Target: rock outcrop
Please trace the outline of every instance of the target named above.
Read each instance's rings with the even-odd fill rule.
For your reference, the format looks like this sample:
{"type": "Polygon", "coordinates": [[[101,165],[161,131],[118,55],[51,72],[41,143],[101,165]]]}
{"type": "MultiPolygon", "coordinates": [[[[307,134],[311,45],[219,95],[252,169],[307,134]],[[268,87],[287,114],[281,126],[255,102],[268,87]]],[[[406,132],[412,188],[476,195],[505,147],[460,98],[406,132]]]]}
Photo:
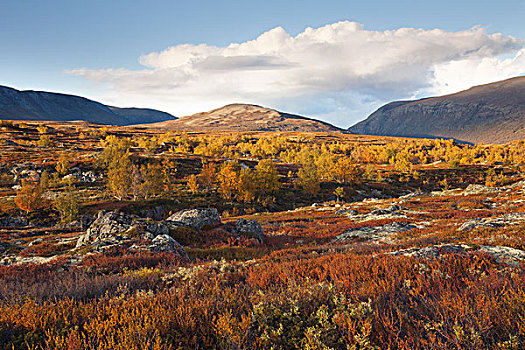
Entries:
{"type": "Polygon", "coordinates": [[[400,232],[405,232],[417,228],[417,226],[405,223],[399,222],[395,222],[388,224],[379,226],[371,227],[367,227],[356,229],[352,229],[345,231],[336,237],[332,242],[347,242],[357,240],[363,240],[381,242],[392,242],[394,239],[396,234],[400,232]]]}
{"type": "Polygon", "coordinates": [[[176,213],[167,218],[167,221],[185,226],[189,226],[197,230],[199,230],[206,226],[213,226],[221,223],[221,219],[218,212],[216,208],[205,208],[201,209],[193,209],[183,210],[176,213]]]}
{"type": "Polygon", "coordinates": [[[5,218],[0,218],[0,227],[24,227],[29,225],[29,220],[25,217],[3,217],[5,218]]]}
{"type": "Polygon", "coordinates": [[[110,212],[100,211],[95,221],[90,226],[85,234],[79,237],[76,246],[77,248],[97,241],[103,241],[107,239],[113,240],[116,234],[122,233],[130,229],[133,222],[132,218],[121,213],[115,212],[110,212]]]}
{"type": "Polygon", "coordinates": [[[117,212],[107,212],[101,211],[95,220],[89,227],[86,232],[78,238],[76,248],[89,245],[96,249],[103,250],[113,246],[122,246],[126,244],[130,245],[133,239],[150,240],[151,244],[146,247],[140,246],[140,249],[147,249],[157,252],[173,252],[184,257],[182,246],[171,237],[169,235],[169,229],[164,223],[142,221],[136,218],[117,212]]]}
{"type": "Polygon", "coordinates": [[[184,261],[188,261],[190,260],[185,250],[177,241],[167,234],[159,235],[152,239],[151,244],[147,247],[149,251],[158,252],[172,253],[177,255],[184,261]]]}
{"type": "Polygon", "coordinates": [[[248,220],[243,218],[239,218],[235,223],[234,234],[241,235],[250,238],[252,237],[257,239],[260,243],[264,242],[264,233],[261,225],[257,221],[253,220],[248,220]]]}
{"type": "Polygon", "coordinates": [[[509,225],[517,224],[525,222],[525,213],[510,213],[498,217],[480,218],[473,219],[466,222],[461,225],[458,229],[460,231],[466,231],[478,228],[492,228],[503,227],[509,225]]]}
{"type": "Polygon", "coordinates": [[[519,266],[525,259],[525,253],[523,250],[501,246],[472,246],[461,244],[446,244],[442,245],[438,245],[421,248],[413,248],[396,251],[391,253],[393,255],[397,255],[412,256],[417,258],[432,259],[440,258],[451,254],[458,255],[464,255],[475,252],[482,252],[487,254],[494,258],[497,262],[515,266],[519,266]]]}

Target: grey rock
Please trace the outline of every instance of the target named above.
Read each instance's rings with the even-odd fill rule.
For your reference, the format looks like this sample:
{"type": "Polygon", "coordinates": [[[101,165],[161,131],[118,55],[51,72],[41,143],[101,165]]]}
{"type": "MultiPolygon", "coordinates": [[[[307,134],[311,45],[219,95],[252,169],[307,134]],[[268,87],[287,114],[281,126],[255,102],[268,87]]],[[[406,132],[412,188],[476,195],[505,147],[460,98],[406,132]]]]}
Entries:
{"type": "Polygon", "coordinates": [[[421,248],[413,248],[392,252],[391,254],[396,256],[403,255],[408,256],[412,256],[418,258],[424,258],[428,259],[433,258],[437,258],[445,254],[465,254],[472,247],[465,245],[459,245],[448,244],[444,245],[439,245],[421,248]]]}
{"type": "Polygon", "coordinates": [[[80,236],[76,245],[77,248],[88,244],[93,241],[102,241],[111,236],[129,230],[133,223],[133,219],[130,217],[121,213],[115,212],[110,212],[100,211],[97,217],[87,230],[85,234],[80,236]]]}
{"type": "Polygon", "coordinates": [[[65,178],[74,178],[78,180],[79,182],[84,183],[92,183],[103,179],[102,175],[98,175],[93,171],[81,172],[79,168],[74,168],[69,171],[73,172],[64,177],[65,178]],[[73,169],[77,169],[74,172],[73,169]]]}
{"type": "Polygon", "coordinates": [[[522,250],[508,247],[500,246],[480,246],[479,249],[485,252],[494,257],[496,261],[510,265],[516,266],[520,266],[520,262],[525,260],[525,252],[522,250]]]}
{"type": "Polygon", "coordinates": [[[25,227],[29,225],[29,220],[25,217],[6,217],[4,218],[0,218],[0,227],[25,227]]]}
{"type": "Polygon", "coordinates": [[[149,218],[153,220],[159,221],[163,219],[163,216],[166,210],[164,206],[156,206],[155,208],[147,210],[142,211],[141,215],[144,217],[149,218]]]}
{"type": "Polygon", "coordinates": [[[99,237],[92,243],[92,247],[96,250],[98,251],[102,251],[112,247],[119,246],[120,246],[130,240],[126,236],[122,235],[109,235],[104,237],[99,237]]]}
{"type": "Polygon", "coordinates": [[[169,228],[165,225],[162,223],[146,223],[145,225],[145,229],[148,233],[149,232],[155,236],[160,235],[169,234],[169,228]]]}
{"type": "Polygon", "coordinates": [[[395,222],[386,225],[371,227],[366,227],[358,229],[353,229],[345,231],[336,237],[332,242],[344,242],[351,241],[356,239],[367,240],[390,242],[394,239],[395,234],[399,232],[403,232],[418,228],[414,225],[409,224],[405,223],[395,222]]]}
{"type": "Polygon", "coordinates": [[[145,239],[151,240],[155,238],[155,234],[154,236],[151,232],[146,232],[142,234],[142,238],[145,239]]]}
{"type": "Polygon", "coordinates": [[[248,220],[243,218],[239,218],[235,223],[235,233],[245,235],[251,235],[258,239],[262,243],[264,240],[264,232],[261,225],[257,221],[253,220],[248,220]]]}
{"type": "Polygon", "coordinates": [[[185,261],[189,261],[189,257],[183,247],[175,240],[171,236],[167,235],[162,235],[156,236],[148,247],[149,250],[155,252],[160,252],[173,253],[177,255],[185,261]]]}
{"type": "Polygon", "coordinates": [[[369,214],[374,215],[384,215],[393,214],[398,212],[403,209],[405,209],[398,205],[393,204],[395,205],[391,205],[389,208],[383,209],[378,209],[374,210],[369,214]]]}
{"type": "Polygon", "coordinates": [[[170,216],[166,221],[176,222],[180,223],[186,226],[189,226],[197,230],[199,230],[208,225],[212,226],[213,225],[220,224],[221,220],[217,209],[213,208],[207,208],[203,209],[192,209],[180,211],[170,216]]]}
{"type": "Polygon", "coordinates": [[[43,239],[42,238],[38,238],[34,240],[28,244],[28,246],[32,246],[43,242],[43,239]]]}
{"type": "Polygon", "coordinates": [[[500,191],[496,188],[490,187],[484,185],[474,184],[469,184],[462,194],[465,196],[469,195],[487,193],[500,191]]]}
{"type": "Polygon", "coordinates": [[[340,209],[335,212],[335,214],[339,215],[343,215],[352,216],[359,214],[358,213],[356,210],[352,209],[340,209]]]}
{"type": "Polygon", "coordinates": [[[401,255],[427,259],[434,259],[451,254],[460,255],[466,255],[467,253],[478,252],[483,252],[488,254],[494,258],[498,262],[517,267],[520,266],[520,263],[525,260],[525,251],[513,248],[501,246],[480,246],[478,247],[461,244],[447,244],[443,245],[438,245],[421,248],[413,248],[401,250],[390,253],[391,254],[397,256],[401,255]]]}
{"type": "Polygon", "coordinates": [[[458,229],[460,231],[466,231],[478,228],[492,228],[503,227],[509,225],[517,224],[522,223],[525,219],[525,213],[510,213],[498,217],[480,218],[473,219],[466,222],[461,225],[458,229]]]}
{"type": "Polygon", "coordinates": [[[404,199],[408,199],[412,198],[419,197],[426,195],[427,195],[427,193],[420,191],[415,191],[402,196],[400,198],[404,199]]]}

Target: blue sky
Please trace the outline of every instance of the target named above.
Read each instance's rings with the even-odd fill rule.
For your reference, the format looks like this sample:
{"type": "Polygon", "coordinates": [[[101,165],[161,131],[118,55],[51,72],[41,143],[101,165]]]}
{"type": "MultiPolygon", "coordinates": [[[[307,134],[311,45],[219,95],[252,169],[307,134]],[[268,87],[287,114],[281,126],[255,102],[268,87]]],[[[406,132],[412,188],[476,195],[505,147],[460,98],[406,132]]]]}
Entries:
{"type": "Polygon", "coordinates": [[[5,0],[0,3],[0,84],[22,89],[35,89],[78,94],[121,106],[137,105],[163,109],[178,115],[201,111],[229,102],[250,102],[316,117],[347,127],[390,99],[419,97],[435,93],[444,93],[476,84],[525,73],[521,52],[525,33],[522,17],[525,12],[525,1],[423,1],[193,1],[53,1],[5,0]],[[326,67],[317,70],[317,63],[324,60],[322,51],[309,58],[309,51],[299,48],[326,40],[326,67]],[[387,50],[396,45],[412,57],[434,52],[431,57],[399,65],[404,56],[387,50]],[[359,68],[384,52],[388,55],[364,70],[359,68]],[[315,30],[337,23],[344,23],[318,32],[302,35],[309,26],[315,30]],[[437,59],[440,53],[439,45],[457,48],[437,59]],[[424,32],[394,32],[400,28],[421,28],[424,32]],[[241,48],[223,50],[233,43],[245,43],[241,48]],[[341,67],[340,74],[328,70],[330,65],[341,67]],[[264,40],[254,46],[249,43],[262,35],[264,40]],[[185,54],[191,54],[192,59],[180,60],[185,54]],[[471,78],[457,77],[469,71],[471,78]],[[416,74],[425,78],[399,76],[416,74]],[[481,26],[483,34],[476,31],[475,26],[481,26]],[[489,35],[501,32],[502,38],[489,35]],[[375,40],[373,47],[367,44],[371,39],[375,40]],[[344,62],[356,60],[350,67],[344,62]],[[360,56],[370,58],[361,63],[360,56]],[[205,48],[197,49],[199,44],[206,44],[205,48]],[[334,53],[340,56],[332,63],[334,53]],[[283,44],[274,47],[273,41],[283,44]],[[442,32],[432,33],[437,27],[442,32]],[[391,56],[392,62],[384,61],[391,56]]]}

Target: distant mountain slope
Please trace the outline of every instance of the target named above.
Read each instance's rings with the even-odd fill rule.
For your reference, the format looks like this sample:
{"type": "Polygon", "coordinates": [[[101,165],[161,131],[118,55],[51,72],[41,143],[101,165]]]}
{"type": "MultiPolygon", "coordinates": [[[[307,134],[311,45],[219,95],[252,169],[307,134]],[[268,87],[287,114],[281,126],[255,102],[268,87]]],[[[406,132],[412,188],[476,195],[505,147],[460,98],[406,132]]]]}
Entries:
{"type": "Polygon", "coordinates": [[[525,77],[517,77],[511,79],[474,87],[454,94],[412,101],[399,101],[390,103],[380,108],[363,121],[349,128],[348,130],[360,134],[393,136],[436,137],[453,138],[469,142],[502,143],[514,140],[525,139],[525,77]]]}
{"type": "Polygon", "coordinates": [[[71,95],[38,91],[21,91],[0,85],[0,120],[29,120],[52,121],[64,121],[81,120],[101,124],[124,125],[151,123],[174,119],[172,115],[157,110],[136,108],[123,108],[111,107],[82,97],[71,95]]]}
{"type": "Polygon", "coordinates": [[[151,124],[148,126],[179,130],[198,131],[304,131],[325,132],[342,131],[342,130],[328,123],[296,115],[284,113],[271,109],[249,104],[231,104],[208,112],[204,112],[182,117],[178,119],[159,123],[151,124]]]}

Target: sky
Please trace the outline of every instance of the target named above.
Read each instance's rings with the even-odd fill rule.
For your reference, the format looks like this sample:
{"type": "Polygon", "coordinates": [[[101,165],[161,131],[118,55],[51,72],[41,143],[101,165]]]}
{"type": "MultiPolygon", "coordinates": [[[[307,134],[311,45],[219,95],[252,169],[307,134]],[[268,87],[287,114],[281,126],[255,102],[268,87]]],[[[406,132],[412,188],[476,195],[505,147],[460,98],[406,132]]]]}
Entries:
{"type": "Polygon", "coordinates": [[[115,106],[156,108],[180,116],[208,110],[230,103],[251,103],[327,121],[341,127],[347,127],[365,118],[378,107],[393,100],[418,98],[455,92],[477,85],[525,74],[525,0],[462,0],[451,1],[405,0],[355,1],[351,0],[299,1],[238,1],[84,0],[1,0],[0,5],[0,84],[24,90],[40,90],[76,94],[115,106]]]}

